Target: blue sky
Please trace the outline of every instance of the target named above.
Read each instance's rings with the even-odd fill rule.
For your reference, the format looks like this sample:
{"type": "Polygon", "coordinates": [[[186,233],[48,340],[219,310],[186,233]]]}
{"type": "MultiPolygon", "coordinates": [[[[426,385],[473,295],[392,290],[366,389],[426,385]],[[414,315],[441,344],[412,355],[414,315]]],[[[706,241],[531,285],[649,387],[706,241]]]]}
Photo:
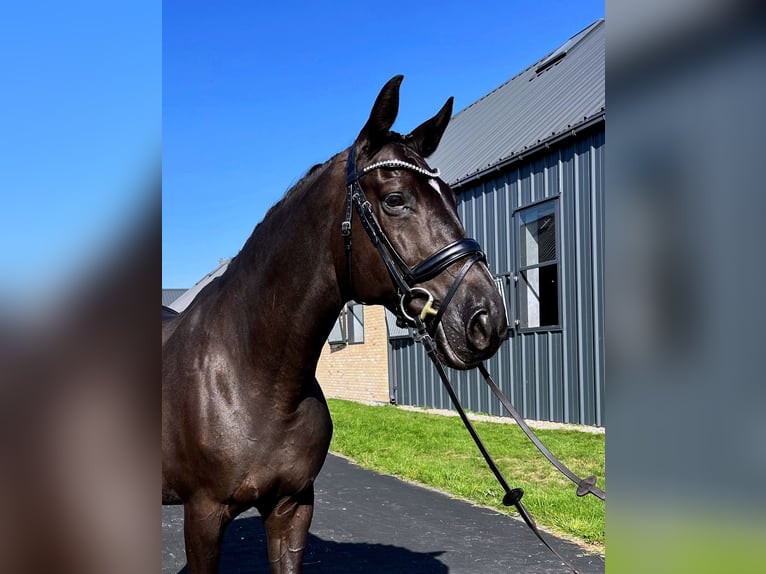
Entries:
{"type": "Polygon", "coordinates": [[[163,8],[163,288],[188,288],[217,265],[219,258],[234,256],[271,205],[312,166],[350,145],[365,122],[378,91],[391,76],[404,73],[399,116],[393,129],[405,133],[433,115],[450,95],[455,97],[455,112],[466,107],[554,49],[605,13],[603,1],[457,2],[452,1],[363,3],[346,1],[257,3],[247,1],[219,3],[169,0],[163,8]]]}
{"type": "Polygon", "coordinates": [[[78,274],[106,252],[111,241],[117,241],[145,207],[149,177],[158,167],[161,149],[161,8],[156,0],[134,0],[128,3],[75,0],[65,2],[5,2],[0,21],[0,185],[0,302],[8,305],[9,296],[33,299],[35,304],[54,296],[64,283],[76,281],[78,274]]]}
{"type": "Polygon", "coordinates": [[[162,287],[190,287],[223,259],[235,255],[266,211],[310,166],[349,146],[360,129],[381,86],[394,74],[405,74],[397,130],[407,132],[436,112],[448,96],[455,96],[455,111],[463,109],[605,14],[602,1],[389,2],[369,5],[341,1],[320,3],[231,1],[223,2],[137,0],[105,3],[92,0],[73,0],[65,4],[47,1],[8,4],[0,21],[0,64],[4,83],[0,95],[0,269],[0,296],[21,292],[36,301],[58,290],[98,257],[109,256],[112,243],[142,215],[153,174],[162,153],[162,287]]]}

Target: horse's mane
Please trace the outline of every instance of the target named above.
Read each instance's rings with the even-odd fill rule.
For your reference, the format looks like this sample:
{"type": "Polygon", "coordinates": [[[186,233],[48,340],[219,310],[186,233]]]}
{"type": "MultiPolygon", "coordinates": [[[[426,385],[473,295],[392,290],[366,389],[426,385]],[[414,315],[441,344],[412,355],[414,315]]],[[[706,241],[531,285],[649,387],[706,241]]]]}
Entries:
{"type": "Polygon", "coordinates": [[[324,167],[328,165],[337,155],[322,163],[316,164],[309,169],[299,181],[287,190],[281,199],[270,208],[264,216],[260,223],[256,226],[255,230],[257,230],[260,225],[269,218],[270,215],[277,210],[289,199],[298,192],[308,186],[312,185],[316,180],[324,167]]]}
{"type": "MultiPolygon", "coordinates": [[[[270,221],[273,215],[277,212],[294,196],[307,187],[313,185],[325,168],[339,156],[342,152],[340,152],[324,162],[316,164],[309,168],[300,180],[288,189],[280,200],[271,207],[266,213],[263,218],[255,227],[252,233],[239,252],[230,262],[229,267],[224,275],[228,275],[230,270],[235,266],[240,256],[252,239],[258,235],[262,231],[264,227],[268,227],[270,221]]],[[[405,148],[410,147],[410,141],[408,137],[393,131],[389,131],[383,141],[379,143],[375,150],[366,150],[368,156],[372,157],[385,146],[391,144],[402,144],[405,148]]]]}
{"type": "Polygon", "coordinates": [[[307,170],[307,171],[300,180],[288,189],[280,200],[272,206],[268,210],[261,221],[255,227],[252,233],[238,253],[231,261],[225,273],[221,277],[222,280],[235,267],[243,252],[252,239],[261,232],[264,225],[268,226],[268,222],[274,214],[278,211],[295,195],[307,187],[313,185],[323,171],[323,169],[333,161],[339,153],[324,162],[316,164],[307,170]]]}
{"type": "Polygon", "coordinates": [[[328,164],[330,160],[312,166],[300,180],[285,193],[288,195],[296,189],[302,188],[305,185],[310,185],[316,178],[321,168],[328,164]]]}

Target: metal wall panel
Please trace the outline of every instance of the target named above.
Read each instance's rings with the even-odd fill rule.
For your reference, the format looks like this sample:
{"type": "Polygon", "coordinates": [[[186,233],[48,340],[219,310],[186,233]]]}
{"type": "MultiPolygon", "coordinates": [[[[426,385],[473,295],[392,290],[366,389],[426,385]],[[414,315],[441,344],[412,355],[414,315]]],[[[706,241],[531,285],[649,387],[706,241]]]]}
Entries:
{"type": "MultiPolygon", "coordinates": [[[[484,247],[493,272],[501,284],[511,322],[517,317],[516,287],[512,277],[517,268],[515,212],[529,204],[556,197],[557,210],[561,328],[526,330],[512,329],[508,339],[487,366],[505,393],[526,418],[603,426],[605,422],[603,337],[604,327],[604,133],[602,124],[598,129],[571,139],[564,145],[498,174],[492,179],[482,181],[458,194],[458,211],[468,235],[477,239],[484,247]]],[[[412,339],[391,340],[392,388],[396,387],[395,399],[397,403],[450,409],[449,399],[424,352],[412,339]]],[[[456,390],[466,409],[498,415],[506,414],[475,372],[450,371],[456,390]]]]}

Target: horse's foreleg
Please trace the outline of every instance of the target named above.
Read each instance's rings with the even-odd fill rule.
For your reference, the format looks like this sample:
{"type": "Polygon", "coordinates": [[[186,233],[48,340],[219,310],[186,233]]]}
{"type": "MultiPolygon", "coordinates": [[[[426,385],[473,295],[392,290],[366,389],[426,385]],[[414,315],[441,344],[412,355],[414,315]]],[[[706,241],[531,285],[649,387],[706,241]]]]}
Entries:
{"type": "Polygon", "coordinates": [[[184,504],[184,534],[188,568],[189,574],[213,574],[217,572],[220,553],[220,548],[223,531],[229,520],[226,507],[216,502],[207,500],[195,501],[184,504]]]}
{"type": "Polygon", "coordinates": [[[298,574],[302,572],[303,557],[309,528],[313,515],[314,493],[312,486],[298,496],[282,499],[271,511],[264,515],[264,526],[267,534],[269,559],[272,574],[298,574]]]}

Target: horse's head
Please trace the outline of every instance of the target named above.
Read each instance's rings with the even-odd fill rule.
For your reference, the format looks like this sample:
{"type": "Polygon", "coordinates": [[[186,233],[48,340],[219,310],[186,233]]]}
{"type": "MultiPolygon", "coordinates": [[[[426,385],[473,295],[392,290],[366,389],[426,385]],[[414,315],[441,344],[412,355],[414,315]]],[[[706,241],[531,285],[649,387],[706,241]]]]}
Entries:
{"type": "Polygon", "coordinates": [[[438,113],[406,136],[390,131],[398,112],[399,89],[403,76],[395,76],[382,88],[369,118],[349,152],[347,164],[347,209],[345,229],[351,228],[345,242],[348,252],[343,267],[351,270],[346,282],[353,298],[362,302],[383,304],[404,320],[423,323],[436,342],[442,359],[453,368],[470,368],[494,354],[505,337],[508,329],[502,297],[496,288],[478,243],[466,237],[456,209],[456,197],[451,189],[425,161],[436,149],[451,117],[452,97],[438,113]]]}

